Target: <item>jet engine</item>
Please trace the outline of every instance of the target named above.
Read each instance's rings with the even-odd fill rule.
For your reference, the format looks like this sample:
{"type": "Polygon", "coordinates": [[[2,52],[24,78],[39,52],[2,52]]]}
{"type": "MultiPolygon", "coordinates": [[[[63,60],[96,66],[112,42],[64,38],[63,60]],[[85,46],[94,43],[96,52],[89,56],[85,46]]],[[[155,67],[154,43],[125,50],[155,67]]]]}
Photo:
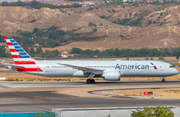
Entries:
{"type": "Polygon", "coordinates": [[[104,71],[102,75],[102,76],[105,80],[112,81],[119,81],[121,76],[121,75],[120,71],[104,71]]]}

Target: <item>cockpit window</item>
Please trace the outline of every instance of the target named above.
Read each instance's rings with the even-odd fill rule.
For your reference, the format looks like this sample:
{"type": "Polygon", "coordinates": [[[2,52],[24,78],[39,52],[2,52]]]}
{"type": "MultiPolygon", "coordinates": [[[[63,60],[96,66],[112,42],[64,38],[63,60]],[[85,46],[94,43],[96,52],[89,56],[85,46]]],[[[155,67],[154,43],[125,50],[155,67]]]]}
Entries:
{"type": "Polygon", "coordinates": [[[171,66],[168,67],[173,68],[172,64],[171,66]]]}

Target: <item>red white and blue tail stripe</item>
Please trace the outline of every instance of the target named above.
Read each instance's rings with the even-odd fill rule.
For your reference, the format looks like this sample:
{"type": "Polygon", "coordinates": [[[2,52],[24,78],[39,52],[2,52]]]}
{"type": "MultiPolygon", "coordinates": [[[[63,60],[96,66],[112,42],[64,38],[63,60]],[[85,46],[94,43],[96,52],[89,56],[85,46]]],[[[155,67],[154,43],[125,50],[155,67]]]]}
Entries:
{"type": "Polygon", "coordinates": [[[16,65],[26,66],[31,65],[31,68],[24,67],[22,68],[17,68],[17,71],[22,72],[41,72],[43,71],[39,68],[37,68],[36,61],[32,58],[31,57],[16,41],[11,37],[5,36],[4,37],[6,41],[12,56],[15,64],[16,65]]]}
{"type": "Polygon", "coordinates": [[[16,41],[11,37],[5,36],[4,37],[6,41],[12,56],[14,60],[15,65],[36,65],[35,60],[32,58],[30,56],[16,41]]]}

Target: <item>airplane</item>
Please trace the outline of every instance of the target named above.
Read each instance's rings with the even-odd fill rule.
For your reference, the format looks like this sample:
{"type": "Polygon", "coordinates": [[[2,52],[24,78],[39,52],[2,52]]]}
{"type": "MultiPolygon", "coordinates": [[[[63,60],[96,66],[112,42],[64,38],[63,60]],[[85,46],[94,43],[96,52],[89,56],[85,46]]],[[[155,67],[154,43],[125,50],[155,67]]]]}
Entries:
{"type": "Polygon", "coordinates": [[[95,83],[94,77],[100,77],[108,81],[119,81],[121,77],[163,77],[162,82],[164,82],[168,75],[169,76],[175,75],[179,73],[177,69],[175,68],[170,64],[165,62],[159,61],[145,60],[141,61],[133,60],[134,61],[126,60],[84,60],[62,61],[41,61],[33,59],[12,37],[4,36],[10,51],[12,55],[13,61],[14,59],[14,64],[9,65],[8,68],[18,72],[25,73],[42,76],[51,77],[87,77],[87,84],[91,83],[95,83]]]}

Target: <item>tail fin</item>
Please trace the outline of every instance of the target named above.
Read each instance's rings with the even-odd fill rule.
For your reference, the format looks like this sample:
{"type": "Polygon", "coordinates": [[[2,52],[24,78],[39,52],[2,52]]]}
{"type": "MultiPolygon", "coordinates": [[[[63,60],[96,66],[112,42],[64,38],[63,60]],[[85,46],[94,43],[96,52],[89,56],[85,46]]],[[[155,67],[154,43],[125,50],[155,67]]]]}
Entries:
{"type": "Polygon", "coordinates": [[[32,58],[31,57],[16,41],[11,37],[5,36],[4,37],[6,41],[12,56],[14,61],[15,65],[36,65],[35,60],[32,58]]]}
{"type": "Polygon", "coordinates": [[[0,64],[4,64],[5,60],[1,60],[1,63],[0,64]]]}

